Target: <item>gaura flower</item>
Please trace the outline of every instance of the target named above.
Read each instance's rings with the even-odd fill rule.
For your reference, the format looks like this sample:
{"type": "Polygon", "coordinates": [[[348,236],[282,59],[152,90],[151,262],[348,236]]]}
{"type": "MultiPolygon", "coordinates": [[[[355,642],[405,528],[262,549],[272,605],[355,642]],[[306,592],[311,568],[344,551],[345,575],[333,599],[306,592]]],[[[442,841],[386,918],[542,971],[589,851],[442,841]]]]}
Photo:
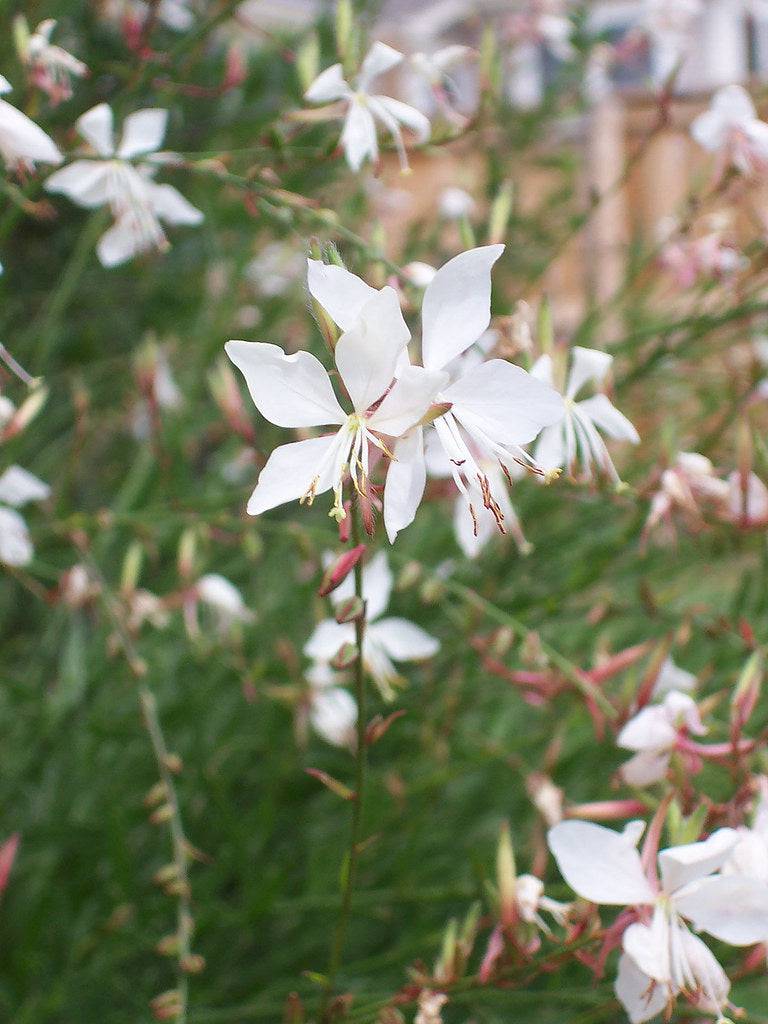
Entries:
{"type": "Polygon", "coordinates": [[[728,504],[730,490],[727,482],[719,478],[712,463],[707,457],[695,452],[679,452],[671,466],[662,473],[658,490],[652,495],[649,513],[643,529],[644,542],[656,528],[660,528],[662,541],[673,542],[676,537],[674,513],[679,512],[690,529],[703,525],[703,513],[705,506],[712,505],[718,511],[723,511],[728,504]]]}
{"type": "MultiPolygon", "coordinates": [[[[40,23],[32,34],[25,39],[21,55],[23,61],[27,68],[31,82],[47,94],[52,104],[56,105],[72,97],[71,79],[84,77],[88,71],[87,66],[63,48],[50,42],[57,23],[55,19],[46,19],[40,23]]],[[[24,20],[23,31],[28,31],[24,20]]]]}
{"type": "Polygon", "coordinates": [[[115,147],[113,132],[113,112],[107,104],[102,103],[83,114],[74,125],[79,133],[101,159],[79,159],[51,175],[44,184],[47,191],[65,195],[80,206],[91,208],[108,205],[115,219],[114,225],[102,236],[97,246],[97,254],[104,267],[116,266],[139,254],[152,250],[165,251],[169,245],[161,223],[195,225],[202,221],[204,215],[186,200],[172,185],[155,183],[153,177],[162,162],[174,161],[173,155],[157,153],[165,135],[168,111],[157,108],[139,110],[126,118],[120,143],[115,147]]]}
{"type": "Polygon", "coordinates": [[[764,937],[768,920],[768,890],[760,880],[714,874],[725,864],[739,840],[734,829],[718,829],[707,840],[662,850],[658,855],[659,879],[652,865],[647,874],[636,846],[644,829],[643,822],[631,822],[622,834],[590,822],[568,821],[555,826],[548,835],[549,846],[565,880],[576,893],[592,903],[630,908],[622,941],[623,950],[615,990],[633,1024],[647,1021],[669,1006],[682,993],[698,1008],[722,1015],[731,983],[708,947],[688,929],[686,921],[720,941],[736,946],[750,946],[764,937]]]}
{"type": "Polygon", "coordinates": [[[666,694],[661,704],[646,706],[627,722],[616,739],[619,747],[636,752],[634,756],[621,767],[621,775],[626,783],[633,786],[643,787],[663,779],[667,772],[672,754],[676,748],[681,735],[704,735],[707,731],[702,722],[696,704],[688,694],[673,690],[666,694]]]}
{"type": "MultiPolygon", "coordinates": [[[[185,613],[191,623],[189,616],[194,614],[198,602],[207,607],[213,614],[216,631],[221,635],[227,635],[235,625],[254,622],[255,615],[246,605],[239,589],[222,575],[215,573],[203,575],[192,588],[190,601],[186,602],[185,613]]],[[[198,631],[195,621],[191,631],[194,635],[198,631]]]]}
{"type": "MultiPolygon", "coordinates": [[[[543,430],[535,448],[535,460],[546,470],[565,469],[570,474],[575,475],[579,461],[586,480],[591,481],[595,473],[603,473],[616,483],[620,483],[618,475],[600,431],[617,440],[625,440],[637,445],[641,439],[632,424],[610,401],[605,394],[599,393],[589,398],[577,401],[578,394],[589,382],[599,386],[608,374],[614,357],[601,351],[574,346],[571,352],[571,367],[562,390],[565,398],[565,414],[559,422],[543,430]]],[[[552,357],[545,353],[536,362],[530,371],[533,377],[555,386],[555,369],[552,357]]]]}
{"type": "MultiPolygon", "coordinates": [[[[423,661],[435,655],[440,647],[438,641],[412,622],[396,617],[381,618],[388,606],[393,584],[392,574],[385,553],[380,551],[363,569],[363,598],[366,603],[366,620],[362,652],[364,664],[379,688],[384,699],[388,701],[394,699],[394,687],[401,679],[392,662],[423,661]]],[[[353,623],[338,624],[333,618],[319,623],[304,648],[304,654],[315,662],[328,663],[343,645],[355,642],[355,628],[353,623]]],[[[330,596],[335,606],[353,596],[353,578],[349,576],[330,596]]]]}
{"type": "Polygon", "coordinates": [[[571,0],[528,0],[522,11],[513,15],[509,22],[509,32],[513,41],[519,44],[533,43],[546,45],[556,58],[566,61],[570,59],[576,54],[571,39],[574,25],[568,15],[571,0]]]}
{"type": "Polygon", "coordinates": [[[688,694],[696,688],[697,680],[695,675],[677,665],[670,655],[663,663],[653,686],[652,697],[657,700],[665,696],[672,691],[676,691],[688,694]]]}
{"type": "Polygon", "coordinates": [[[725,518],[743,528],[764,527],[768,522],[768,487],[757,475],[751,472],[745,474],[735,469],[728,477],[728,494],[725,511],[725,518]]]}
{"type": "MultiPolygon", "coordinates": [[[[62,162],[63,156],[53,141],[42,129],[23,113],[5,100],[0,99],[0,154],[8,170],[12,172],[32,171],[37,161],[57,165],[62,162]]],[[[0,74],[0,95],[12,92],[12,85],[0,74]]]]}
{"type": "Polygon", "coordinates": [[[752,174],[765,170],[768,165],[768,125],[758,118],[755,107],[747,91],[739,85],[731,84],[720,89],[713,98],[710,108],[694,120],[691,127],[692,137],[707,151],[719,154],[723,168],[730,163],[743,174],[752,174]]]}
{"type": "Polygon", "coordinates": [[[356,739],[357,705],[353,696],[343,687],[337,684],[337,674],[333,672],[327,663],[316,662],[305,673],[305,678],[310,685],[309,700],[309,720],[312,727],[326,742],[338,747],[354,747],[356,739]]]}
{"type": "MultiPolygon", "coordinates": [[[[550,386],[535,379],[522,368],[500,359],[455,361],[482,337],[490,322],[491,268],[503,251],[503,245],[492,245],[463,252],[442,266],[424,292],[422,311],[422,363],[429,372],[443,375],[445,383],[435,395],[434,402],[446,412],[435,419],[432,426],[448,460],[452,478],[470,510],[473,521],[477,518],[476,504],[488,510],[503,533],[504,516],[497,488],[477,460],[493,463],[506,478],[521,464],[535,466],[533,459],[520,447],[536,438],[541,429],[557,422],[563,415],[563,400],[550,386]]],[[[417,427],[397,442],[385,486],[384,519],[390,541],[413,521],[424,491],[426,476],[423,428],[417,427]]]]}
{"type": "MultiPolygon", "coordinates": [[[[733,875],[761,880],[764,884],[768,884],[768,777],[760,776],[758,780],[758,793],[751,826],[737,829],[739,839],[722,870],[723,875],[733,875]]],[[[768,922],[763,940],[768,942],[768,922]]]]}
{"type": "Polygon", "coordinates": [[[344,269],[309,260],[308,285],[313,296],[344,332],[334,348],[336,367],[353,405],[352,413],[346,413],[336,399],[328,373],[316,357],[305,350],[289,355],[276,345],[232,340],[224,347],[230,359],[241,370],[254,403],[264,417],[277,426],[299,428],[338,424],[337,433],[283,445],[272,452],[246,508],[253,516],[294,499],[310,505],[317,495],[333,489],[334,503],[330,514],[340,522],[345,516],[342,491],[347,472],[358,491],[366,490],[369,471],[369,444],[389,453],[383,437],[398,437],[424,417],[444,376],[409,366],[393,384],[396,368],[410,337],[394,289],[387,286],[378,292],[344,269]]]}
{"type": "Polygon", "coordinates": [[[25,521],[17,510],[32,501],[44,501],[50,496],[50,487],[28,471],[16,465],[12,465],[0,475],[0,561],[15,568],[27,565],[32,559],[34,550],[25,521]]]}
{"type": "Polygon", "coordinates": [[[476,202],[470,194],[461,188],[451,186],[446,188],[440,193],[439,202],[439,211],[441,216],[449,220],[458,220],[472,216],[476,209],[476,202]]]}
{"type": "Polygon", "coordinates": [[[337,63],[323,71],[305,93],[305,99],[314,103],[330,103],[339,100],[347,104],[341,141],[349,166],[357,172],[368,158],[373,162],[378,161],[377,120],[386,128],[395,143],[403,170],[409,168],[400,126],[404,126],[414,133],[418,143],[426,143],[430,134],[429,120],[422,112],[403,102],[383,95],[372,94],[370,90],[374,79],[398,65],[403,59],[402,54],[383,43],[375,42],[365,57],[353,87],[344,79],[342,65],[337,63]]]}

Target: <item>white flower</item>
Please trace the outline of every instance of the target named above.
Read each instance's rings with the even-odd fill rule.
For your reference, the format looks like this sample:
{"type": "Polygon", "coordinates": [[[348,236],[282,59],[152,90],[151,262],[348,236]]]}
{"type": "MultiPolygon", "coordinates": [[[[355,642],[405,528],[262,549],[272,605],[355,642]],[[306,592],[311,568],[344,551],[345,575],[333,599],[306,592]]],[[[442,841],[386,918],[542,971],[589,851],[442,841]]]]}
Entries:
{"type": "Polygon", "coordinates": [[[555,921],[562,925],[570,908],[569,904],[554,900],[544,894],[544,883],[536,876],[529,874],[518,875],[515,881],[515,903],[521,919],[527,923],[534,924],[543,931],[550,932],[549,927],[541,915],[540,910],[549,913],[555,921]]]}
{"type": "Polygon", "coordinates": [[[229,580],[219,574],[206,574],[198,580],[195,588],[198,599],[212,610],[216,618],[216,628],[221,633],[227,633],[236,623],[251,623],[254,619],[254,613],[246,606],[241,593],[229,580]]]}
{"type": "MultiPolygon", "coordinates": [[[[487,510],[503,533],[504,514],[497,481],[492,481],[476,459],[493,463],[505,476],[515,470],[520,462],[533,464],[532,458],[519,447],[535,439],[543,427],[556,423],[563,415],[563,401],[556,392],[515,365],[500,359],[455,361],[483,336],[490,321],[491,268],[504,250],[502,244],[472,249],[456,256],[439,269],[424,294],[422,309],[422,363],[430,373],[443,373],[445,382],[433,400],[445,407],[446,411],[432,425],[448,460],[452,478],[467,504],[474,522],[477,517],[476,506],[487,510]]],[[[424,490],[426,475],[423,428],[417,427],[397,443],[385,486],[384,519],[390,541],[413,521],[424,490]]]]}
{"type": "Polygon", "coordinates": [[[569,821],[556,825],[548,835],[549,846],[567,883],[583,898],[593,903],[633,908],[639,919],[624,930],[616,993],[634,1024],[651,1019],[682,993],[702,1009],[720,1014],[728,997],[729,980],[708,947],[689,930],[685,922],[723,942],[738,946],[752,945],[764,938],[768,916],[768,889],[758,880],[713,874],[726,863],[739,838],[733,829],[720,829],[704,841],[662,850],[658,856],[660,880],[647,876],[636,846],[644,827],[641,822],[631,822],[622,834],[589,822],[569,821]]]}
{"type": "MultiPolygon", "coordinates": [[[[401,618],[381,618],[387,608],[393,584],[392,574],[385,553],[380,551],[363,569],[363,598],[366,603],[366,619],[362,653],[364,664],[378,686],[385,700],[391,700],[394,696],[393,686],[401,679],[392,662],[420,661],[434,656],[440,647],[438,641],[414,623],[401,618]]],[[[353,623],[338,624],[333,618],[320,622],[304,647],[305,655],[315,661],[328,663],[344,644],[355,642],[355,628],[353,623]]],[[[354,591],[353,578],[349,576],[331,595],[334,606],[350,598],[354,591]]]]}
{"type": "Polygon", "coordinates": [[[342,64],[336,64],[323,71],[305,93],[305,98],[312,103],[328,103],[341,100],[347,104],[341,140],[349,165],[356,172],[368,158],[374,163],[378,160],[377,119],[391,135],[396,146],[403,169],[408,167],[400,124],[411,130],[420,144],[426,142],[430,134],[429,120],[422,112],[403,102],[383,95],[371,94],[370,88],[374,79],[403,61],[403,55],[385,44],[377,41],[370,49],[363,62],[353,88],[344,78],[342,64]]]}
{"type": "Polygon", "coordinates": [[[460,220],[473,214],[476,208],[476,202],[470,194],[461,188],[451,186],[446,188],[440,193],[439,202],[439,213],[448,220],[460,220]]]}
{"type": "Polygon", "coordinates": [[[129,36],[134,37],[140,33],[153,7],[155,8],[157,20],[173,31],[186,31],[194,24],[194,14],[189,8],[189,0],[159,0],[159,3],[151,5],[143,0],[108,0],[102,7],[102,15],[110,20],[123,23],[127,27],[129,36]]]}
{"type": "Polygon", "coordinates": [[[308,285],[313,296],[344,332],[335,346],[335,363],[353,405],[353,412],[345,413],[336,398],[327,372],[317,358],[305,350],[288,356],[276,345],[232,340],[225,346],[228,356],[244,375],[252,399],[263,416],[277,426],[299,428],[338,424],[337,433],[287,444],[272,452],[246,508],[252,516],[297,498],[310,505],[317,495],[334,489],[333,517],[344,519],[342,488],[347,471],[358,490],[367,488],[370,443],[387,453],[387,448],[379,435],[398,437],[423,418],[444,376],[409,366],[393,385],[395,373],[410,336],[401,312],[396,292],[389,286],[377,291],[343,269],[309,260],[308,285]]]}
{"type": "Polygon", "coordinates": [[[409,283],[418,288],[426,288],[434,278],[436,270],[432,265],[419,261],[412,261],[403,268],[402,274],[409,283]]]}
{"type": "Polygon", "coordinates": [[[653,699],[658,699],[673,691],[688,693],[695,689],[697,680],[695,675],[683,669],[676,664],[670,655],[664,661],[654,684],[652,695],[653,699]]]}
{"type": "Polygon", "coordinates": [[[675,690],[666,694],[662,703],[645,707],[626,723],[617,739],[617,744],[622,748],[636,752],[634,757],[622,766],[621,773],[624,781],[633,786],[643,787],[664,779],[681,730],[701,736],[708,730],[702,724],[697,705],[689,695],[675,690]]]}
{"type": "Polygon", "coordinates": [[[46,19],[40,23],[27,40],[23,55],[23,59],[29,70],[30,77],[33,83],[47,94],[54,105],[72,97],[71,78],[80,78],[87,74],[87,66],[67,51],[57,45],[51,43],[51,37],[57,23],[55,19],[46,19]]]}
{"type": "MultiPolygon", "coordinates": [[[[0,99],[0,155],[9,171],[24,171],[33,170],[36,162],[50,163],[56,165],[62,163],[63,157],[57,146],[44,131],[23,113],[5,100],[0,99]]],[[[0,74],[0,94],[6,94],[12,90],[10,83],[0,74]]]]}
{"type": "Polygon", "coordinates": [[[22,567],[31,561],[34,551],[26,524],[22,516],[16,510],[29,502],[46,500],[50,494],[50,487],[32,474],[17,465],[12,465],[0,475],[0,561],[15,567],[22,567]]]}
{"type": "Polygon", "coordinates": [[[743,87],[733,84],[720,89],[713,98],[710,109],[695,119],[691,127],[692,136],[702,147],[711,152],[718,152],[723,160],[731,163],[743,173],[750,174],[763,169],[768,165],[768,125],[759,119],[752,99],[743,87]]]}
{"type": "Polygon", "coordinates": [[[727,518],[738,525],[749,528],[768,525],[768,488],[763,481],[752,472],[748,473],[745,477],[740,471],[734,470],[728,478],[727,518]]]}
{"type": "MultiPolygon", "coordinates": [[[[723,875],[732,875],[760,879],[764,884],[768,884],[768,777],[760,776],[758,780],[758,796],[751,827],[738,828],[739,839],[722,871],[723,875]]],[[[765,938],[768,939],[768,922],[766,926],[765,938]]]]}
{"type": "Polygon", "coordinates": [[[305,266],[303,257],[296,247],[281,241],[274,241],[260,250],[258,255],[245,267],[245,275],[263,297],[271,298],[284,294],[291,286],[301,282],[305,266]]]}
{"type": "Polygon", "coordinates": [[[336,684],[337,674],[332,671],[327,663],[317,662],[306,671],[305,676],[310,685],[309,704],[309,717],[312,727],[326,742],[339,747],[353,747],[356,739],[357,706],[355,700],[347,690],[336,684]]]}
{"type": "MultiPolygon", "coordinates": [[[[600,431],[617,440],[625,440],[637,445],[641,439],[631,422],[610,402],[605,394],[600,393],[579,402],[576,398],[587,383],[602,384],[613,362],[613,356],[600,351],[576,346],[571,351],[571,366],[563,392],[565,399],[565,414],[561,421],[543,430],[535,449],[535,459],[546,470],[565,468],[571,474],[575,475],[577,462],[581,462],[584,478],[592,480],[595,471],[604,473],[615,482],[619,483],[619,478],[600,431]]],[[[531,370],[531,375],[551,385],[555,383],[552,357],[545,354],[538,359],[531,370]]]]}
{"type": "Polygon", "coordinates": [[[137,111],[126,118],[121,140],[116,147],[113,134],[113,112],[107,104],[102,103],[83,114],[74,126],[101,159],[77,160],[51,175],[45,183],[46,191],[63,194],[79,205],[89,208],[109,205],[116,222],[102,237],[97,246],[98,257],[105,267],[117,266],[138,254],[153,250],[163,251],[169,247],[161,223],[195,225],[202,221],[203,213],[193,206],[171,185],[154,183],[153,178],[161,162],[174,159],[171,155],[157,153],[166,132],[168,111],[154,108],[137,111]]]}

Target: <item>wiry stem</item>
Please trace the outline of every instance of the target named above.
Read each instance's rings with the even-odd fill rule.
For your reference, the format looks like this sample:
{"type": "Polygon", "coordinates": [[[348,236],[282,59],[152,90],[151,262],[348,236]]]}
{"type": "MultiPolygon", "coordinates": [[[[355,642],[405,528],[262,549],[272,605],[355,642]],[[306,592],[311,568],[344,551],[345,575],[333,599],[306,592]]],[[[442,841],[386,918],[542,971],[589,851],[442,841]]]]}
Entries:
{"type": "MultiPolygon", "coordinates": [[[[329,1003],[334,991],[346,939],[352,906],[360,849],[367,762],[366,721],[366,694],[363,650],[366,622],[366,610],[363,597],[362,560],[358,560],[354,568],[354,584],[355,596],[363,602],[361,615],[355,620],[355,634],[357,654],[354,664],[354,691],[357,707],[355,766],[355,792],[352,809],[348,847],[343,867],[342,900],[330,951],[326,979],[320,1011],[320,1022],[328,1020],[329,1003]]],[[[360,526],[357,494],[353,492],[351,508],[351,544],[354,548],[360,544],[360,526]]]]}

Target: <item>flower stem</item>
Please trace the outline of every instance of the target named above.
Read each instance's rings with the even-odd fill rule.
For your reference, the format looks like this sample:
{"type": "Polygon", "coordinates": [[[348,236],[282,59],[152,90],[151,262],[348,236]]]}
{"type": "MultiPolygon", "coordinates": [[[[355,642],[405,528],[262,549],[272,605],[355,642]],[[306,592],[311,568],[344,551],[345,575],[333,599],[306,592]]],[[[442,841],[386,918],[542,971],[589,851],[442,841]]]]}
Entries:
{"type": "MultiPolygon", "coordinates": [[[[366,610],[363,597],[362,574],[362,559],[354,566],[354,584],[355,594],[363,603],[363,611],[355,621],[355,634],[357,654],[354,664],[354,693],[357,704],[357,719],[355,761],[355,795],[352,805],[349,842],[342,868],[342,894],[340,910],[332,941],[319,1017],[321,1022],[328,1020],[329,1004],[334,991],[346,939],[351,912],[360,848],[367,763],[366,724],[366,695],[363,647],[366,624],[366,610]]],[[[360,543],[360,520],[357,496],[355,492],[350,511],[351,519],[350,542],[354,548],[360,543]]]]}

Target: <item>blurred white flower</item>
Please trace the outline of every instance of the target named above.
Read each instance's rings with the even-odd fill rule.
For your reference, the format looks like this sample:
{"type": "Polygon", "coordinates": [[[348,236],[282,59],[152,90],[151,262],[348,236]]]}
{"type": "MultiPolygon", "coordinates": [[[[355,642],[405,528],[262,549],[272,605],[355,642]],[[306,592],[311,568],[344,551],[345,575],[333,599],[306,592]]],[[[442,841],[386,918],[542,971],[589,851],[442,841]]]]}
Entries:
{"type": "Polygon", "coordinates": [[[144,440],[151,436],[153,427],[153,414],[159,410],[178,410],[183,405],[183,397],[173,375],[166,348],[150,343],[138,357],[138,377],[143,396],[134,407],[131,419],[132,432],[137,439],[144,440]]]}
{"type": "Polygon", "coordinates": [[[690,931],[685,922],[721,941],[739,947],[762,941],[768,916],[768,888],[758,880],[713,874],[725,864],[739,840],[736,830],[721,828],[704,841],[659,851],[660,882],[652,865],[647,875],[636,846],[643,831],[643,822],[631,822],[621,834],[593,823],[568,820],[552,828],[547,840],[563,877],[575,892],[592,903],[636,908],[641,920],[629,925],[623,933],[622,951],[615,991],[633,1024],[649,1020],[683,994],[700,1009],[722,1015],[731,983],[708,947],[690,931]]]}
{"type": "Polygon", "coordinates": [[[196,598],[214,612],[217,631],[223,634],[227,633],[236,624],[254,622],[255,614],[246,606],[241,593],[232,583],[220,574],[206,574],[197,581],[195,588],[196,598]]]}
{"type": "MultiPolygon", "coordinates": [[[[414,623],[401,618],[381,618],[388,606],[393,584],[393,579],[385,552],[380,552],[363,568],[362,591],[367,610],[362,653],[364,663],[386,701],[394,699],[394,687],[401,678],[393,663],[425,660],[435,655],[440,647],[438,641],[414,623]]],[[[345,643],[355,643],[355,628],[353,623],[338,624],[333,618],[319,623],[304,647],[304,654],[314,661],[328,664],[345,643]]],[[[354,592],[353,578],[349,576],[330,596],[334,606],[350,598],[354,592]]]]}
{"type": "Polygon", "coordinates": [[[316,662],[305,673],[305,678],[310,685],[309,702],[309,719],[313,729],[327,742],[335,746],[349,748],[354,746],[356,739],[357,705],[352,695],[345,689],[337,684],[337,674],[332,671],[327,663],[316,662]]]}
{"type": "Polygon", "coordinates": [[[262,248],[254,259],[249,262],[245,269],[245,275],[260,295],[270,298],[284,294],[289,288],[303,282],[304,258],[294,245],[281,241],[274,241],[262,248]]]}
{"type": "Polygon", "coordinates": [[[728,477],[728,495],[726,515],[730,521],[744,528],[760,527],[768,524],[768,488],[763,481],[752,472],[745,474],[735,469],[728,477]]]}
{"type": "Polygon", "coordinates": [[[429,989],[422,989],[419,994],[416,1015],[414,1019],[414,1024],[442,1024],[442,1008],[448,1001],[448,996],[440,992],[435,992],[429,989]]]}
{"type": "Polygon", "coordinates": [[[40,23],[32,34],[27,38],[21,56],[28,70],[31,82],[46,93],[54,106],[72,97],[71,79],[84,77],[89,70],[86,65],[61,47],[50,42],[57,23],[55,19],[46,19],[40,23]]]}
{"type": "MultiPolygon", "coordinates": [[[[42,129],[23,113],[5,100],[0,99],[0,154],[8,170],[14,172],[22,172],[34,170],[36,161],[58,165],[63,161],[63,156],[53,141],[42,129]]],[[[13,86],[0,74],[0,95],[9,93],[13,86]]]]}
{"type": "Polygon", "coordinates": [[[17,510],[32,501],[44,501],[50,496],[50,487],[25,469],[13,464],[0,475],[0,561],[15,567],[21,567],[28,564],[32,559],[34,550],[25,521],[17,510]]]}
{"type": "Polygon", "coordinates": [[[472,216],[476,208],[476,202],[470,194],[461,188],[451,186],[446,188],[440,193],[439,202],[439,211],[441,216],[449,220],[458,220],[472,216]]]}
{"type": "Polygon", "coordinates": [[[347,414],[338,403],[328,373],[316,357],[304,350],[287,356],[277,345],[231,340],[225,347],[229,358],[242,372],[254,403],[264,417],[277,426],[297,428],[339,424],[337,433],[286,444],[274,450],[261,473],[247,509],[252,516],[297,498],[310,505],[316,496],[333,488],[335,500],[330,514],[340,521],[345,517],[342,492],[346,472],[358,490],[366,490],[369,470],[369,444],[389,452],[379,435],[398,437],[420,420],[429,408],[444,376],[409,366],[393,385],[398,363],[411,337],[400,310],[397,293],[389,286],[377,291],[341,268],[309,260],[308,284],[310,292],[344,332],[335,347],[335,364],[353,404],[352,414],[347,414]]]}
{"type": "Polygon", "coordinates": [[[105,102],[84,113],[74,124],[79,133],[101,159],[77,160],[51,175],[45,183],[46,191],[63,194],[79,205],[89,208],[109,205],[116,222],[102,237],[97,246],[98,257],[105,267],[114,267],[141,253],[153,250],[164,251],[170,246],[160,223],[198,225],[203,219],[202,212],[190,204],[172,185],[155,183],[153,178],[162,163],[174,161],[173,155],[157,153],[166,133],[168,110],[156,108],[140,110],[126,117],[121,141],[115,147],[112,110],[105,102]]]}
{"type": "Polygon", "coordinates": [[[713,465],[707,457],[695,452],[679,452],[671,466],[662,472],[659,489],[652,495],[649,513],[643,531],[643,536],[646,540],[651,532],[660,527],[662,541],[673,542],[676,536],[676,528],[673,513],[678,511],[692,528],[701,524],[704,507],[711,504],[718,513],[728,506],[730,490],[728,482],[719,478],[713,465]]]}
{"type": "Polygon", "coordinates": [[[652,695],[653,699],[659,699],[674,691],[689,693],[696,688],[697,680],[694,674],[678,666],[670,655],[664,661],[654,684],[652,695]]]}
{"type": "Polygon", "coordinates": [[[676,747],[681,732],[702,736],[707,731],[701,720],[697,705],[687,693],[672,690],[666,693],[662,703],[645,707],[626,723],[616,739],[619,747],[636,752],[634,756],[621,767],[621,776],[628,785],[643,787],[663,779],[666,775],[672,754],[676,747]]]}
{"type": "Polygon", "coordinates": [[[740,85],[733,84],[720,88],[713,98],[710,108],[694,120],[691,127],[692,137],[707,151],[719,154],[723,165],[731,164],[744,174],[752,174],[768,168],[768,125],[759,119],[753,102],[746,90],[740,85]]]}
{"type": "Polygon", "coordinates": [[[431,283],[436,273],[436,269],[429,264],[418,261],[414,261],[403,267],[403,275],[408,282],[416,287],[425,288],[431,283]]]}
{"type": "MultiPolygon", "coordinates": [[[[764,884],[768,884],[768,777],[763,775],[757,779],[758,793],[751,826],[737,829],[739,839],[722,871],[723,875],[734,875],[761,880],[764,884]]],[[[764,942],[768,937],[768,923],[767,921],[764,942]]]]}
{"type": "Polygon", "coordinates": [[[125,27],[131,40],[135,39],[146,23],[148,17],[154,8],[155,16],[159,22],[174,31],[186,31],[194,24],[194,14],[190,7],[190,0],[161,0],[154,4],[140,0],[107,0],[101,7],[102,15],[109,20],[120,23],[125,27]]]}
{"type": "Polygon", "coordinates": [[[358,171],[366,160],[377,161],[379,155],[377,138],[376,119],[380,122],[391,135],[397,149],[402,169],[407,169],[408,164],[400,126],[404,126],[414,133],[418,143],[426,143],[430,134],[429,120],[421,111],[398,100],[382,95],[371,93],[370,89],[374,79],[398,65],[403,59],[403,55],[385,44],[376,41],[370,49],[361,66],[359,74],[353,87],[344,79],[342,64],[336,64],[323,71],[305,93],[305,99],[314,103],[329,103],[339,100],[346,102],[346,111],[341,141],[348,162],[353,171],[358,171]]]}
{"type": "MultiPolygon", "coordinates": [[[[599,393],[585,400],[577,401],[577,396],[588,383],[602,384],[612,365],[613,357],[605,352],[574,346],[571,352],[571,365],[563,392],[565,399],[565,414],[561,421],[544,429],[535,448],[535,460],[546,470],[564,469],[575,476],[579,461],[584,477],[591,481],[596,473],[603,473],[618,484],[619,478],[600,431],[617,440],[624,440],[636,444],[640,441],[639,435],[628,419],[613,405],[605,394],[599,393]]],[[[531,375],[549,385],[554,385],[554,367],[552,357],[545,353],[532,366],[531,375]]]]}

